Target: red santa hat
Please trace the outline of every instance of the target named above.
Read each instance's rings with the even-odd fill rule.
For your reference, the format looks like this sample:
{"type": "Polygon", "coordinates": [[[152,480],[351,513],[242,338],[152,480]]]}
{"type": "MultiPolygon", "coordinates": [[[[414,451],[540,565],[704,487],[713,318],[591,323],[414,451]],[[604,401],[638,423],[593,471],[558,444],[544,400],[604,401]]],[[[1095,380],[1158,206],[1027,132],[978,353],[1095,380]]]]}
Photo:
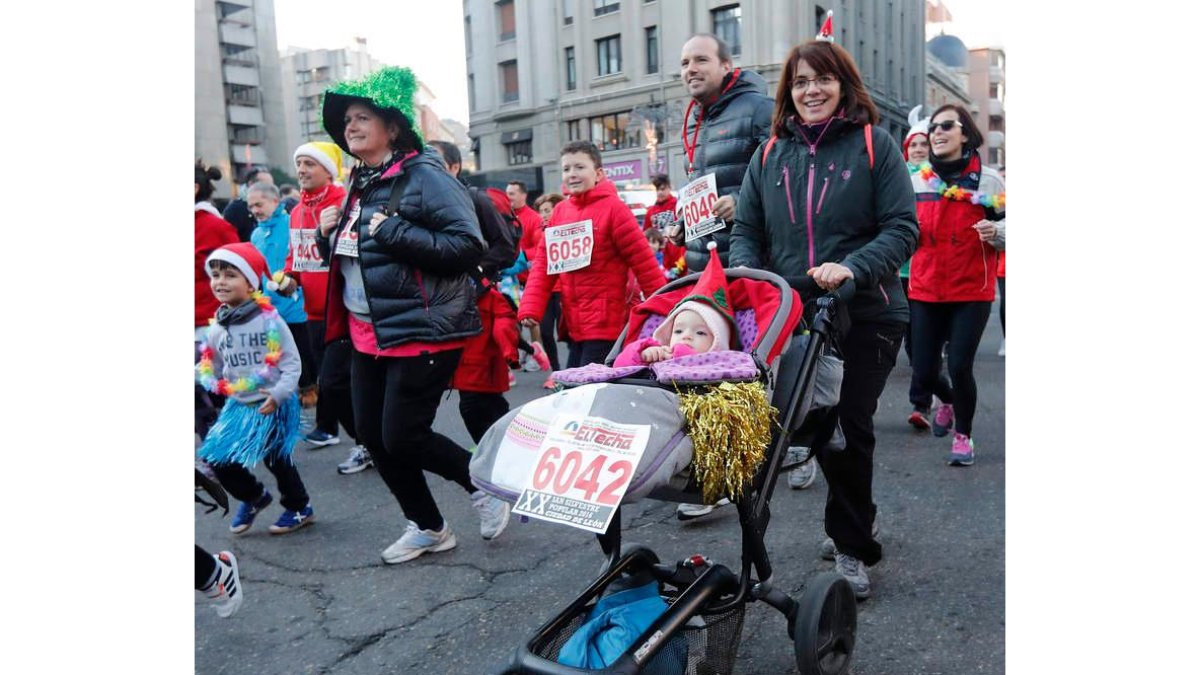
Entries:
{"type": "Polygon", "coordinates": [[[713,344],[710,351],[728,350],[737,344],[737,335],[733,328],[735,324],[734,314],[729,304],[729,292],[727,279],[716,250],[717,246],[716,241],[710,241],[707,246],[710,254],[710,259],[700,278],[692,289],[692,293],[682,299],[671,311],[663,322],[653,333],[653,338],[663,345],[669,345],[674,319],[679,313],[686,310],[696,311],[713,332],[713,344]]]}
{"type": "Polygon", "coordinates": [[[918,105],[911,110],[908,116],[908,120],[910,124],[910,128],[905,137],[902,144],[902,149],[905,160],[908,160],[908,146],[917,135],[924,135],[927,139],[929,135],[929,126],[930,120],[928,117],[924,118],[919,117],[922,107],[918,105]]]}
{"type": "Polygon", "coordinates": [[[225,262],[235,267],[249,282],[254,290],[260,290],[261,278],[270,274],[267,262],[263,256],[252,243],[244,242],[233,244],[228,244],[217,249],[210,254],[206,260],[205,266],[211,278],[214,274],[214,268],[213,263],[218,261],[225,262]]]}
{"type": "Polygon", "coordinates": [[[833,10],[831,9],[827,11],[825,19],[821,27],[819,32],[814,39],[820,41],[834,42],[833,31],[833,10]]]}

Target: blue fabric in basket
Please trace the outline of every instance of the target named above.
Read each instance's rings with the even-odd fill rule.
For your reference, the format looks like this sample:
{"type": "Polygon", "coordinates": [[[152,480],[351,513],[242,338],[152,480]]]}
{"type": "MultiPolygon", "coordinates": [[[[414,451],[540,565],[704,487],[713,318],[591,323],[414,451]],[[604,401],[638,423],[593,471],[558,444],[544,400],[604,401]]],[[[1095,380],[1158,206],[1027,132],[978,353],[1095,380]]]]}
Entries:
{"type": "Polygon", "coordinates": [[[570,637],[559,652],[558,663],[578,668],[597,669],[605,668],[617,660],[653,622],[667,610],[667,605],[658,594],[658,586],[655,581],[645,585],[632,588],[601,598],[593,609],[587,621],[570,637]]]}

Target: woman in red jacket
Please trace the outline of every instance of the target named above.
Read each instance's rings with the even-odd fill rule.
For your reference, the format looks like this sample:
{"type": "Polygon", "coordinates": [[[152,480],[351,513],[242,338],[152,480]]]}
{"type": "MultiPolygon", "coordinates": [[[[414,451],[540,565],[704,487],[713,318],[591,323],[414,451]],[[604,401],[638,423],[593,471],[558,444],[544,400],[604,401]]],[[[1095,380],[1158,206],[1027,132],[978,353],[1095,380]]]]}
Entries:
{"type": "Polygon", "coordinates": [[[562,149],[563,182],[569,198],[556,206],[544,234],[544,245],[536,250],[529,280],[518,311],[518,319],[526,326],[536,326],[544,313],[556,276],[567,328],[571,338],[567,368],[603,362],[627,321],[630,309],[626,296],[626,284],[631,268],[643,294],[648,295],[666,283],[654,256],[632,212],[620,199],[614,185],[604,178],[600,153],[591,142],[574,140],[562,149]]]}
{"type": "Polygon", "coordinates": [[[952,425],[955,433],[947,463],[954,467],[974,464],[972,424],[976,406],[976,387],[972,365],[994,301],[999,252],[1004,246],[1004,181],[994,170],[983,166],[977,149],[984,141],[970,114],[959,105],[944,105],[934,112],[930,125],[931,161],[912,174],[920,232],[919,245],[912,260],[909,292],[913,345],[913,378],[916,387],[934,393],[943,402],[935,413],[933,434],[945,437],[952,425]],[[938,352],[946,341],[950,388],[938,378],[938,352]]]}

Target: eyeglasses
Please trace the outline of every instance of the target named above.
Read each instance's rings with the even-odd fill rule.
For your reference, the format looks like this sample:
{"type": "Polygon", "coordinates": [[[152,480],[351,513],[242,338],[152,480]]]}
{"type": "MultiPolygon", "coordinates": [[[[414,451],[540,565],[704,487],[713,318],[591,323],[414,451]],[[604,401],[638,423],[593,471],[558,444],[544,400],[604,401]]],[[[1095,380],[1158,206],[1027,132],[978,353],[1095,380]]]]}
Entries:
{"type": "Polygon", "coordinates": [[[822,75],[814,79],[800,78],[793,80],[792,88],[802,91],[806,91],[811,84],[816,84],[820,88],[824,89],[829,87],[839,80],[834,75],[822,75]]]}
{"type": "Polygon", "coordinates": [[[961,127],[963,126],[961,122],[957,120],[946,120],[939,122],[934,122],[930,124],[930,130],[931,134],[934,130],[939,129],[945,132],[948,132],[955,127],[961,127]]]}

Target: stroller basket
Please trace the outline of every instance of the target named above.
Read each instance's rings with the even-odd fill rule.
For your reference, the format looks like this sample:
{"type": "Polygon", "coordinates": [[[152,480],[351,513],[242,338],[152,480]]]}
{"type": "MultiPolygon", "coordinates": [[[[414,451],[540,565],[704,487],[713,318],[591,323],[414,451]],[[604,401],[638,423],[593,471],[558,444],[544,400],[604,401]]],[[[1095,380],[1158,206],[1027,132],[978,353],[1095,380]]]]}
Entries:
{"type": "MultiPolygon", "coordinates": [[[[643,666],[642,672],[648,675],[707,675],[732,672],[743,626],[746,604],[740,603],[727,611],[715,612],[700,611],[683,628],[670,638],[659,653],[643,666]],[[686,664],[684,671],[677,668],[680,663],[686,664]]],[[[545,643],[537,646],[534,653],[541,658],[551,661],[557,661],[561,649],[568,640],[584,623],[593,605],[589,605],[559,631],[548,636],[545,643]]]]}

